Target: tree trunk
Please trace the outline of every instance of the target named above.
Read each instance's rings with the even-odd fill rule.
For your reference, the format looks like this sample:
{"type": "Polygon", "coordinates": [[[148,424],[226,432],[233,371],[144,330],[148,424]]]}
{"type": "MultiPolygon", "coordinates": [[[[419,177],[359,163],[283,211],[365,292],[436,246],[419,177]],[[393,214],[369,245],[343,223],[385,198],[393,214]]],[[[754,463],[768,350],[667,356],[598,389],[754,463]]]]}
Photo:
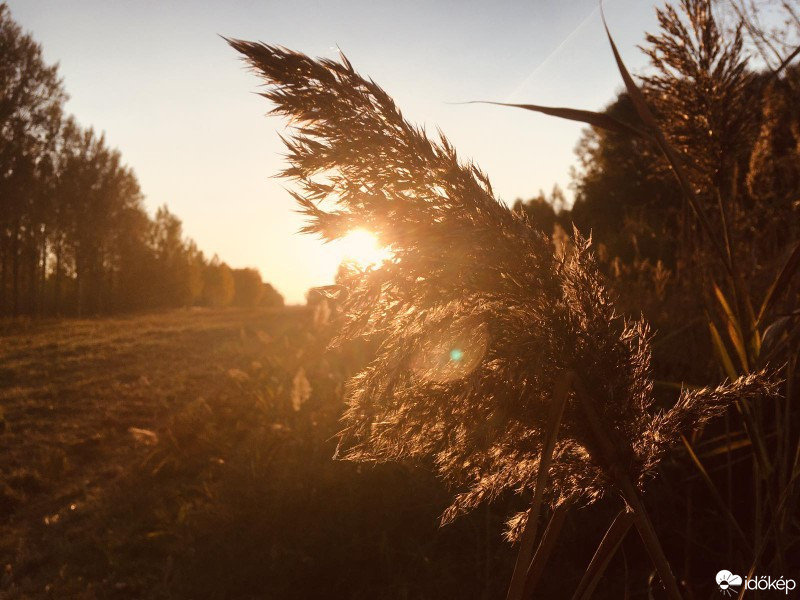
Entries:
{"type": "Polygon", "coordinates": [[[56,258],[55,275],[53,301],[53,314],[56,316],[60,316],[60,294],[62,271],[62,242],[58,241],[56,248],[56,258]]]}
{"type": "Polygon", "coordinates": [[[0,233],[0,315],[5,315],[7,311],[7,250],[8,246],[6,230],[2,230],[0,233]]]}
{"type": "Polygon", "coordinates": [[[83,317],[83,302],[85,279],[85,267],[82,255],[82,249],[78,246],[75,257],[76,285],[76,299],[75,308],[78,318],[83,317]]]}
{"type": "Polygon", "coordinates": [[[39,231],[31,232],[29,237],[28,274],[27,306],[26,311],[29,316],[35,316],[38,312],[38,273],[40,261],[39,258],[39,231]]]}
{"type": "Polygon", "coordinates": [[[19,300],[20,286],[19,277],[20,273],[19,264],[19,236],[20,224],[18,218],[14,224],[11,250],[12,254],[12,315],[16,318],[19,314],[19,300]]]}
{"type": "Polygon", "coordinates": [[[43,227],[40,251],[41,264],[40,281],[39,286],[38,303],[39,309],[38,316],[43,317],[47,309],[46,304],[47,265],[48,260],[47,235],[47,230],[43,227]]]}

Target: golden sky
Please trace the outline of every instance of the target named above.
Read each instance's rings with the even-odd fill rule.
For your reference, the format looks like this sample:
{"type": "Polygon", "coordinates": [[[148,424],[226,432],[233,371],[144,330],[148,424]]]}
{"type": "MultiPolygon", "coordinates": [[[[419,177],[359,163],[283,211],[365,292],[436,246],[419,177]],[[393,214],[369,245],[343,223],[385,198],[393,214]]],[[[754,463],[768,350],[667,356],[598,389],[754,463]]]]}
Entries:
{"type": "MultiPolygon", "coordinates": [[[[302,302],[308,287],[330,283],[345,250],[294,234],[302,224],[283,182],[271,177],[282,167],[281,120],[263,117],[271,106],[255,94],[259,83],[218,35],[276,43],[316,56],[335,57],[337,44],[361,73],[372,77],[393,96],[408,119],[427,125],[429,132],[440,126],[463,156],[474,159],[489,175],[498,194],[506,202],[552,188],[556,182],[566,189],[581,125],[521,111],[481,105],[458,106],[450,103],[481,99],[601,109],[622,85],[602,29],[596,0],[530,0],[515,2],[418,2],[350,1],[344,2],[222,1],[10,0],[11,15],[43,45],[47,61],[58,62],[71,98],[67,107],[83,125],[100,129],[138,175],[150,211],[165,203],[184,221],[184,229],[209,256],[216,253],[233,267],[254,266],[292,302],[302,302]]],[[[655,30],[654,3],[641,0],[607,0],[604,5],[611,30],[631,70],[643,67],[645,61],[635,45],[642,43],[645,30],[655,30]]]]}

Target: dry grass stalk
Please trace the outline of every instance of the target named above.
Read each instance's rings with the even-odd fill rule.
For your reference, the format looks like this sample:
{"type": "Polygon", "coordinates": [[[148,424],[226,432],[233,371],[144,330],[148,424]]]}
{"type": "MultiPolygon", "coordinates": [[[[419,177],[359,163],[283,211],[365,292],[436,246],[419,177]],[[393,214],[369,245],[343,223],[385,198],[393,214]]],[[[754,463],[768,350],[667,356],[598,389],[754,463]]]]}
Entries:
{"type": "MultiPolygon", "coordinates": [[[[683,394],[675,407],[654,415],[648,327],[643,321],[628,322],[616,314],[586,240],[576,230],[571,253],[556,253],[548,238],[496,199],[487,177],[474,165],[462,162],[442,134],[435,140],[406,121],[389,96],[375,83],[358,75],[348,61],[316,60],[284,48],[242,41],[230,41],[266,82],[264,96],[275,104],[274,113],[290,117],[295,127],[287,142],[289,166],[282,174],[297,181],[302,192],[294,194],[309,223],[304,230],[332,240],[357,227],[367,227],[392,249],[392,258],[376,268],[349,268],[337,286],[343,309],[342,338],[378,338],[381,343],[374,361],[349,382],[339,457],[360,461],[431,459],[442,478],[460,491],[442,517],[444,523],[508,491],[544,494],[552,507],[569,500],[590,503],[605,495],[623,495],[635,511],[640,532],[649,528],[651,554],[657,541],[636,492],[680,435],[724,411],[735,397],[775,395],[775,388],[763,371],[722,387],[683,394]],[[548,404],[560,373],[576,372],[581,385],[569,393],[545,491],[535,489],[548,430],[548,404]]],[[[527,511],[511,518],[510,538],[525,527],[527,511]]]]}

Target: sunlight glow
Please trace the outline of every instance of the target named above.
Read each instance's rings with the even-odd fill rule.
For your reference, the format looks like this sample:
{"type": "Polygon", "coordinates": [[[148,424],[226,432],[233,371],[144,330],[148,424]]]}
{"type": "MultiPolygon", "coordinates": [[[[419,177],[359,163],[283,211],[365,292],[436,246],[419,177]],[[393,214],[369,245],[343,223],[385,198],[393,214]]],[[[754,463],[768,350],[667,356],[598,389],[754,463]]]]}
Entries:
{"type": "Polygon", "coordinates": [[[379,264],[389,258],[389,250],[380,244],[375,234],[364,229],[355,229],[342,238],[339,242],[343,255],[344,260],[353,262],[363,268],[379,264]]]}

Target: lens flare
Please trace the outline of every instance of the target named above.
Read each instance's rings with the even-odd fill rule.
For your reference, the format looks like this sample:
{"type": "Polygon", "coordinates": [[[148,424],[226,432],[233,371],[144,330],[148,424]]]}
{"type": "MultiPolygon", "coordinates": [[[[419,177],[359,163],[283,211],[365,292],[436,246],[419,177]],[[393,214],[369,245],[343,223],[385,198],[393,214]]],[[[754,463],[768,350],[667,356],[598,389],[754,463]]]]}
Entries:
{"type": "Polygon", "coordinates": [[[466,377],[478,367],[486,355],[489,339],[487,327],[481,323],[476,323],[474,319],[464,319],[456,321],[437,334],[422,341],[411,363],[412,369],[420,379],[432,382],[445,383],[466,377]]]}

